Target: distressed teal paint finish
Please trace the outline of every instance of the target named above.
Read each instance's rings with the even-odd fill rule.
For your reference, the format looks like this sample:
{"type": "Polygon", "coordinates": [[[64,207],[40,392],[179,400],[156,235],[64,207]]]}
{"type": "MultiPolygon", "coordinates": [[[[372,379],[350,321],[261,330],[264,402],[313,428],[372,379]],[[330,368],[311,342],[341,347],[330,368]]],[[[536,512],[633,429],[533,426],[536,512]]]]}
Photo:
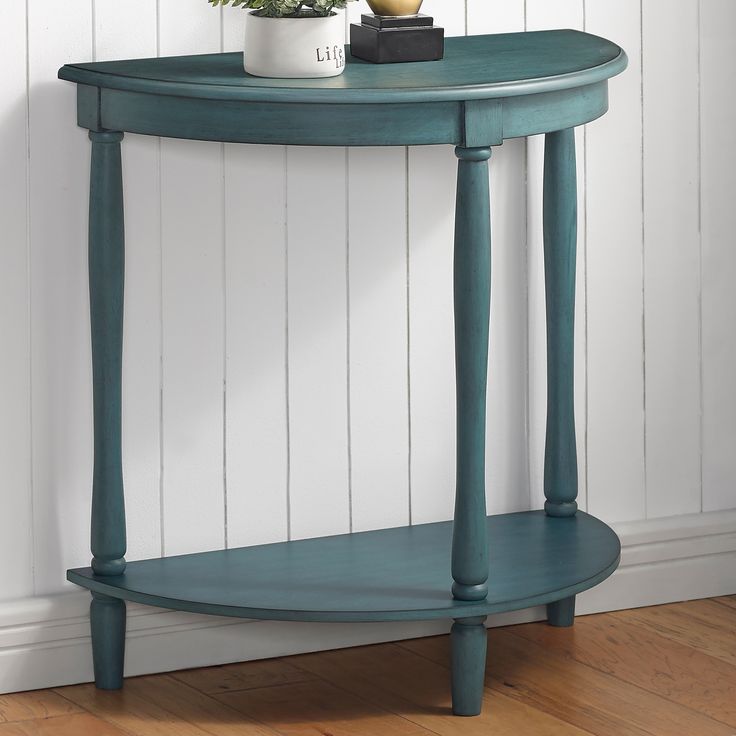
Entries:
{"type": "Polygon", "coordinates": [[[119,575],[125,570],[126,535],[121,444],[121,415],[124,261],[124,223],[121,154],[120,143],[124,134],[117,132],[89,132],[92,143],[89,213],[89,275],[94,413],[94,460],[91,533],[92,568],[100,575],[119,575]]]}
{"type": "MultiPolygon", "coordinates": [[[[495,145],[506,139],[544,132],[555,126],[564,128],[585,123],[600,117],[608,108],[607,87],[605,81],[580,90],[570,89],[499,100],[460,102],[332,104],[246,102],[235,100],[225,100],[216,105],[198,98],[189,98],[106,89],[101,90],[99,116],[102,127],[149,135],[239,143],[318,145],[334,145],[335,130],[340,130],[340,139],[345,145],[362,146],[392,145],[397,146],[449,143],[464,146],[495,145]]],[[[79,124],[87,128],[89,118],[96,111],[83,108],[78,119],[79,124]]]]}
{"type": "Polygon", "coordinates": [[[454,286],[456,385],[457,420],[456,424],[457,446],[455,509],[452,553],[453,595],[460,600],[482,600],[488,594],[488,543],[486,533],[485,459],[487,371],[489,342],[491,259],[490,199],[488,161],[491,155],[491,148],[457,148],[458,168],[455,233],[454,286]]]}
{"type": "Polygon", "coordinates": [[[451,629],[451,638],[452,704],[453,714],[460,716],[475,716],[481,713],[485,674],[487,646],[487,638],[484,616],[456,620],[451,629]]]}
{"type": "Polygon", "coordinates": [[[200,140],[214,140],[226,142],[307,145],[333,145],[337,129],[344,145],[359,146],[440,144],[450,140],[460,142],[462,136],[460,103],[450,102],[426,103],[422,105],[400,104],[337,105],[222,101],[216,104],[206,100],[156,96],[154,105],[151,95],[103,89],[101,115],[105,125],[130,132],[200,140]]]}
{"type": "Polygon", "coordinates": [[[574,331],[577,219],[576,161],[574,130],[567,129],[547,134],[545,141],[543,215],[547,334],[548,400],[544,474],[545,510],[551,516],[570,516],[577,512],[578,476],[574,408],[574,331]]]}
{"type": "Polygon", "coordinates": [[[505,139],[534,135],[576,126],[595,120],[608,111],[608,82],[599,82],[573,90],[564,90],[540,93],[523,97],[508,98],[503,101],[503,131],[505,139]]]}
{"type": "Polygon", "coordinates": [[[576,596],[571,596],[564,599],[547,604],[547,616],[549,624],[556,627],[570,627],[574,624],[576,596]]]}
{"type": "MultiPolygon", "coordinates": [[[[95,131],[100,132],[104,130],[101,118],[101,99],[102,91],[99,87],[89,86],[79,84],[77,87],[77,117],[78,125],[91,131],[95,131]]],[[[121,128],[113,128],[118,131],[121,128]]]]}
{"type": "Polygon", "coordinates": [[[462,105],[461,113],[463,122],[463,139],[460,145],[464,148],[488,147],[501,144],[504,138],[503,119],[504,104],[502,100],[470,100],[462,105]]]}
{"type": "Polygon", "coordinates": [[[236,53],[101,62],[67,65],[60,70],[60,78],[86,85],[152,94],[201,99],[320,104],[415,103],[509,98],[559,90],[574,89],[606,80],[624,70],[627,60],[625,53],[616,45],[602,38],[571,30],[472,36],[447,39],[445,57],[442,61],[385,65],[379,70],[375,65],[349,57],[344,75],[328,79],[266,79],[243,74],[242,54],[236,53]]]}
{"type": "Polygon", "coordinates": [[[68,580],[92,591],[91,626],[96,686],[110,690],[122,686],[125,633],[125,600],[195,613],[289,621],[366,622],[453,619],[452,708],[457,715],[475,715],[481,707],[486,646],[484,619],[489,614],[546,604],[551,625],[572,625],[576,594],[604,580],[619,565],[620,541],[608,526],[575,508],[577,490],[572,382],[575,251],[575,168],[573,127],[596,119],[608,109],[607,79],[626,68],[626,53],[609,41],[574,30],[448,39],[443,62],[376,66],[350,58],[344,76],[323,80],[271,80],[244,75],[241,54],[221,54],[66,65],[58,76],[78,84],[77,123],[90,131],[92,143],[89,243],[95,442],[92,518],[92,566],[67,572],[68,580]],[[347,145],[455,145],[458,158],[454,283],[457,381],[457,481],[455,521],[127,563],[121,449],[121,371],[123,324],[124,240],[120,131],[190,139],[262,144],[347,145]],[[491,262],[488,162],[492,147],[508,138],[546,132],[544,215],[548,334],[549,413],[545,467],[546,511],[485,517],[485,437],[491,262]]]}
{"type": "Polygon", "coordinates": [[[89,567],[67,571],[69,581],[109,596],[170,609],[227,616],[288,621],[323,622],[366,622],[455,619],[516,610],[561,600],[596,585],[613,572],[619,561],[620,543],[614,532],[604,523],[581,511],[569,518],[551,518],[541,510],[486,517],[490,554],[486,574],[489,582],[487,598],[479,601],[463,601],[452,597],[451,552],[454,523],[444,522],[141,561],[130,561],[122,576],[98,576],[89,567]]]}
{"type": "Polygon", "coordinates": [[[119,690],[123,684],[126,620],[126,603],[122,600],[93,592],[90,607],[90,624],[93,647],[93,667],[96,687],[105,690],[119,690]]]}

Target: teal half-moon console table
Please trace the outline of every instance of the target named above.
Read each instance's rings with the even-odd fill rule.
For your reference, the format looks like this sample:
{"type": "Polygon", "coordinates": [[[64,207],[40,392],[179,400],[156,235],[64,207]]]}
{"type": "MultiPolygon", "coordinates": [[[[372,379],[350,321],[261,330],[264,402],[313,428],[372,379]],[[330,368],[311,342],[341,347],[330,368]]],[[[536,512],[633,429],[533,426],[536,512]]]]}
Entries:
{"type": "Polygon", "coordinates": [[[621,544],[609,526],[577,509],[577,468],[573,396],[573,342],[577,224],[574,128],[606,113],[608,79],[626,68],[626,53],[609,41],[574,30],[448,38],[445,60],[434,63],[373,65],[351,58],[343,76],[324,80],[261,79],[244,75],[240,53],[66,65],[58,76],[78,84],[78,125],[89,130],[92,147],[89,222],[89,271],[94,399],[94,463],[90,567],[68,571],[68,579],[92,592],[91,625],[95,679],[101,689],[122,687],[126,600],[177,610],[238,617],[315,622],[363,622],[452,619],[452,710],[460,716],[480,713],[486,650],[484,621],[488,614],[546,604],[550,624],[564,627],[573,624],[575,595],[606,579],[618,565],[621,544]],[[126,539],[121,451],[121,370],[123,334],[124,227],[120,144],[125,133],[241,143],[351,146],[453,144],[458,158],[454,275],[457,394],[457,469],[455,521],[125,563],[126,539]],[[488,163],[493,147],[508,138],[546,133],[544,172],[544,251],[547,313],[548,407],[544,476],[545,510],[486,517],[485,499],[485,439],[491,267],[491,242],[488,163]]]}

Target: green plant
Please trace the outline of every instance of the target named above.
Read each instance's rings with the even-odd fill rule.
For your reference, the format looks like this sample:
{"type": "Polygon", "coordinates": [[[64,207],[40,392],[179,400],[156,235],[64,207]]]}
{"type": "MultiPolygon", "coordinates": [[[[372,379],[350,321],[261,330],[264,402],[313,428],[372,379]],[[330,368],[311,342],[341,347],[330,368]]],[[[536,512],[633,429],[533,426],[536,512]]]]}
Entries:
{"type": "Polygon", "coordinates": [[[249,8],[257,11],[259,16],[270,17],[301,17],[324,16],[330,15],[334,9],[340,9],[345,8],[347,3],[352,0],[208,0],[214,7],[221,6],[226,6],[232,3],[233,7],[241,6],[245,9],[249,8]]]}

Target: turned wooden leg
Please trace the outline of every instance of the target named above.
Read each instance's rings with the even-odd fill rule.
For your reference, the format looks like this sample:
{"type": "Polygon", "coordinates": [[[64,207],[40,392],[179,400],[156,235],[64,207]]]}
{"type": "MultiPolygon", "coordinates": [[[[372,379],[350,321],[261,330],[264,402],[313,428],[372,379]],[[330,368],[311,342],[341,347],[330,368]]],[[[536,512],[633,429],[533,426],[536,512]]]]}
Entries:
{"type": "MultiPolygon", "coordinates": [[[[124,134],[117,132],[89,132],[92,143],[89,214],[89,277],[93,382],[94,448],[91,534],[92,568],[98,576],[115,576],[125,571],[126,536],[121,447],[121,408],[124,266],[124,225],[121,157],[120,143],[124,134]]],[[[91,608],[92,645],[97,687],[106,689],[121,688],[124,651],[125,602],[94,593],[91,608]]]]}
{"type": "Polygon", "coordinates": [[[557,627],[568,627],[573,625],[575,614],[575,595],[552,603],[547,605],[547,618],[550,625],[557,627]]]}
{"type": "Polygon", "coordinates": [[[474,716],[481,713],[487,648],[487,634],[484,624],[486,616],[455,620],[451,630],[452,704],[453,714],[460,716],[474,716]]]}
{"type": "Polygon", "coordinates": [[[90,622],[92,641],[94,675],[96,688],[113,691],[122,688],[123,684],[126,620],[126,605],[124,601],[93,592],[90,607],[90,622]]]}
{"type": "MultiPolygon", "coordinates": [[[[578,477],[574,409],[574,322],[577,232],[577,200],[575,138],[573,128],[546,134],[544,173],[544,250],[546,293],[548,403],[544,473],[545,511],[551,517],[573,517],[577,511],[578,477]]],[[[576,599],[572,597],[547,605],[548,622],[555,626],[572,626],[576,599]]]]}
{"type": "Polygon", "coordinates": [[[546,135],[544,173],[544,259],[545,263],[548,379],[548,403],[544,475],[545,509],[548,515],[558,517],[573,516],[577,510],[578,479],[574,411],[574,325],[577,225],[577,197],[574,129],[567,129],[546,135]]]}
{"type": "Polygon", "coordinates": [[[486,393],[490,308],[491,250],[489,177],[488,164],[492,149],[485,148],[456,148],[456,154],[459,159],[456,210],[454,274],[457,428],[457,452],[456,489],[452,552],[453,595],[456,599],[473,601],[486,599],[489,567],[485,493],[485,449],[486,393]]]}

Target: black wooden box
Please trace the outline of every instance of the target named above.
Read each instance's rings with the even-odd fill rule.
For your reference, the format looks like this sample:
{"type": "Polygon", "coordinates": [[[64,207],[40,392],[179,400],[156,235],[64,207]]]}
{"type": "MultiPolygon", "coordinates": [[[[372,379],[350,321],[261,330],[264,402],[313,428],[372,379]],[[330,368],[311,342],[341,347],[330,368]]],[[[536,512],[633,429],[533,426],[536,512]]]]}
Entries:
{"type": "Polygon", "coordinates": [[[435,27],[433,18],[425,15],[407,16],[379,16],[371,14],[365,14],[361,16],[362,24],[350,24],[351,56],[375,63],[389,63],[430,61],[442,59],[444,52],[444,28],[435,27]]]}

